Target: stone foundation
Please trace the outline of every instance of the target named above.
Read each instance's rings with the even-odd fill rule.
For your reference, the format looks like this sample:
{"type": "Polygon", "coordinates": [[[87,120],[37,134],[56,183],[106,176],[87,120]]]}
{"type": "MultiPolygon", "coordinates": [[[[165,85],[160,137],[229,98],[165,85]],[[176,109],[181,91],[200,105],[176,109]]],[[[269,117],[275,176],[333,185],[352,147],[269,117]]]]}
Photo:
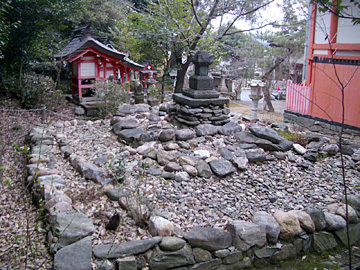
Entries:
{"type": "MultiPolygon", "coordinates": [[[[340,123],[306,115],[285,110],[284,113],[284,122],[289,123],[296,124],[309,130],[313,132],[320,132],[331,136],[340,134],[341,127],[341,123],[340,123]]],[[[360,137],[360,128],[348,125],[344,125],[344,129],[346,133],[349,133],[353,135],[355,139],[360,137]]]]}
{"type": "Polygon", "coordinates": [[[178,103],[174,103],[169,109],[168,113],[171,119],[175,120],[188,126],[196,126],[202,124],[212,124],[217,126],[221,126],[229,122],[230,122],[229,116],[230,110],[225,104],[221,105],[211,105],[213,104],[197,107],[199,108],[192,108],[187,105],[183,105],[178,103]]]}

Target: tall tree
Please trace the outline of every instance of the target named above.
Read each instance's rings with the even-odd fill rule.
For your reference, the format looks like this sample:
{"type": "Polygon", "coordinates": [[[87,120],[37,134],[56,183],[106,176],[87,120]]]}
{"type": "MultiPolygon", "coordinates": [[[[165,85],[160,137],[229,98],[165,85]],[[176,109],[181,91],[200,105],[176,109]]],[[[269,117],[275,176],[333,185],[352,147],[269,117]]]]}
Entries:
{"type": "Polygon", "coordinates": [[[8,5],[3,8],[2,22],[9,25],[7,34],[8,40],[2,49],[3,57],[0,61],[2,71],[14,76],[17,73],[19,85],[20,85],[22,74],[28,67],[30,63],[37,61],[45,56],[50,58],[54,53],[53,51],[49,52],[48,42],[57,38],[52,36],[54,28],[58,31],[64,30],[67,26],[71,14],[78,5],[70,0],[50,0],[46,1],[28,0],[13,0],[8,2],[8,5]]]}
{"type": "Polygon", "coordinates": [[[207,51],[209,46],[216,47],[219,40],[228,35],[235,34],[232,30],[232,26],[240,19],[254,19],[256,12],[274,0],[267,1],[261,0],[250,1],[220,0],[209,1],[199,0],[171,0],[149,1],[146,12],[133,11],[134,20],[139,24],[137,35],[142,36],[146,39],[157,39],[156,45],[160,43],[170,48],[171,56],[178,65],[177,80],[175,92],[180,92],[183,87],[185,75],[191,62],[191,54],[205,45],[207,51]],[[217,17],[220,21],[220,26],[216,32],[213,27],[212,23],[217,17]]]}
{"type": "Polygon", "coordinates": [[[269,49],[266,51],[269,62],[265,62],[264,73],[261,79],[267,82],[263,92],[265,101],[269,111],[273,112],[274,110],[272,105],[270,96],[271,78],[272,72],[284,63],[290,64],[292,59],[298,59],[304,52],[306,29],[306,19],[307,15],[297,11],[297,7],[302,11],[307,9],[302,8],[308,3],[291,0],[284,0],[282,6],[284,17],[280,25],[278,25],[279,31],[275,32],[267,32],[259,36],[268,43],[269,49]]]}

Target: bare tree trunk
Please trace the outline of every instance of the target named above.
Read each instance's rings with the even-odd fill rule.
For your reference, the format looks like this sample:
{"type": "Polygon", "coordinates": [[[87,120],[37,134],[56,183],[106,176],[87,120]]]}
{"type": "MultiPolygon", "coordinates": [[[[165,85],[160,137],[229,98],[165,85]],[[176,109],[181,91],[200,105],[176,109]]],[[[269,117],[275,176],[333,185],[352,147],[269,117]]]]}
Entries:
{"type": "Polygon", "coordinates": [[[177,77],[175,89],[175,93],[181,93],[184,85],[185,76],[188,68],[190,64],[191,57],[188,57],[186,63],[181,65],[181,70],[180,68],[177,72],[177,77]]]}
{"type": "Polygon", "coordinates": [[[264,111],[267,107],[268,112],[274,112],[274,108],[271,101],[270,90],[270,82],[268,79],[265,84],[265,86],[262,90],[262,91],[264,95],[264,111]]]}

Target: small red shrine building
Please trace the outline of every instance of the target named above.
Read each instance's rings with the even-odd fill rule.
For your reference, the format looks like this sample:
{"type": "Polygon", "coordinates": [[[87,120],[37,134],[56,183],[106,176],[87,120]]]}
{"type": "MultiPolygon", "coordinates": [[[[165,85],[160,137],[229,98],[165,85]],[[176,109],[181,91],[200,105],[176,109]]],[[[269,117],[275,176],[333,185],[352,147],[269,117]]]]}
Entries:
{"type": "Polygon", "coordinates": [[[71,65],[71,78],[72,94],[74,99],[81,103],[86,97],[90,97],[93,95],[95,86],[94,83],[99,80],[105,80],[112,78],[116,80],[120,83],[128,82],[130,78],[130,72],[133,70],[139,72],[144,70],[144,66],[129,59],[126,54],[118,51],[112,45],[107,43],[105,39],[101,38],[95,38],[91,28],[87,26],[76,28],[73,33],[73,38],[67,46],[55,56],[63,61],[68,61],[71,65]]]}
{"type": "Polygon", "coordinates": [[[144,67],[140,72],[141,75],[140,80],[142,83],[144,88],[147,88],[147,81],[149,78],[149,74],[151,73],[153,74],[153,78],[156,82],[157,80],[157,72],[156,68],[149,63],[147,62],[143,63],[142,62],[142,66],[144,66],[144,67]]]}

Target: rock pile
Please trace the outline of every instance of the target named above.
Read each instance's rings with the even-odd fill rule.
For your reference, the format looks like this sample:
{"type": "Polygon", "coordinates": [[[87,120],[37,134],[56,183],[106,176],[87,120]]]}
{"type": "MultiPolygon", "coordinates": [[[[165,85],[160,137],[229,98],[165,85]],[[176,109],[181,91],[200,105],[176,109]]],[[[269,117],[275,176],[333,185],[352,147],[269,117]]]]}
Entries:
{"type": "Polygon", "coordinates": [[[202,124],[212,124],[216,126],[221,126],[229,122],[230,122],[229,116],[230,110],[226,105],[214,105],[202,106],[198,108],[192,108],[188,105],[174,104],[169,107],[169,116],[173,119],[188,126],[196,126],[202,124]]]}
{"type": "MultiPolygon", "coordinates": [[[[103,190],[109,198],[108,204],[115,202],[129,211],[134,204],[131,195],[135,186],[127,186],[126,182],[137,182],[138,188],[146,187],[148,191],[145,208],[153,206],[149,223],[150,232],[154,237],[124,242],[111,241],[103,243],[96,241],[93,222],[85,215],[71,207],[73,201],[61,190],[74,183],[63,180],[62,173],[53,169],[53,159],[51,154],[56,144],[70,164],[86,179],[94,181],[100,188],[109,186],[108,173],[102,164],[115,157],[112,153],[117,142],[105,143],[103,129],[110,134],[108,123],[100,121],[80,126],[68,122],[55,124],[51,127],[54,132],[49,133],[46,128],[34,128],[30,134],[32,146],[31,158],[28,165],[30,176],[27,181],[36,188],[38,196],[46,201],[51,231],[49,238],[55,255],[54,269],[91,269],[92,254],[97,259],[93,260],[98,269],[124,269],[239,269],[251,266],[257,267],[293,257],[300,253],[312,250],[319,252],[337,247],[339,241],[346,245],[344,205],[341,201],[341,183],[337,178],[341,171],[338,156],[339,149],[334,141],[318,135],[307,135],[308,142],[304,149],[294,147],[293,143],[279,135],[269,125],[244,125],[235,115],[232,121],[221,127],[209,124],[200,125],[193,129],[177,129],[144,105],[122,106],[111,122],[113,131],[121,141],[128,144],[120,154],[128,170],[123,190],[116,186],[103,190]],[[81,134],[77,143],[70,142],[77,130],[81,134]],[[88,153],[79,151],[80,146],[90,148],[88,153]],[[139,180],[139,172],[142,167],[146,172],[139,180]],[[169,179],[165,186],[161,179],[169,179]],[[94,136],[90,142],[88,136],[94,136]],[[49,179],[41,178],[48,175],[49,179]]],[[[349,145],[343,149],[350,193],[355,194],[359,177],[360,153],[356,145],[349,145]]],[[[349,199],[351,239],[351,245],[360,238],[359,231],[360,197],[352,194],[349,199]]],[[[277,124],[276,128],[286,128],[277,124]]]]}

